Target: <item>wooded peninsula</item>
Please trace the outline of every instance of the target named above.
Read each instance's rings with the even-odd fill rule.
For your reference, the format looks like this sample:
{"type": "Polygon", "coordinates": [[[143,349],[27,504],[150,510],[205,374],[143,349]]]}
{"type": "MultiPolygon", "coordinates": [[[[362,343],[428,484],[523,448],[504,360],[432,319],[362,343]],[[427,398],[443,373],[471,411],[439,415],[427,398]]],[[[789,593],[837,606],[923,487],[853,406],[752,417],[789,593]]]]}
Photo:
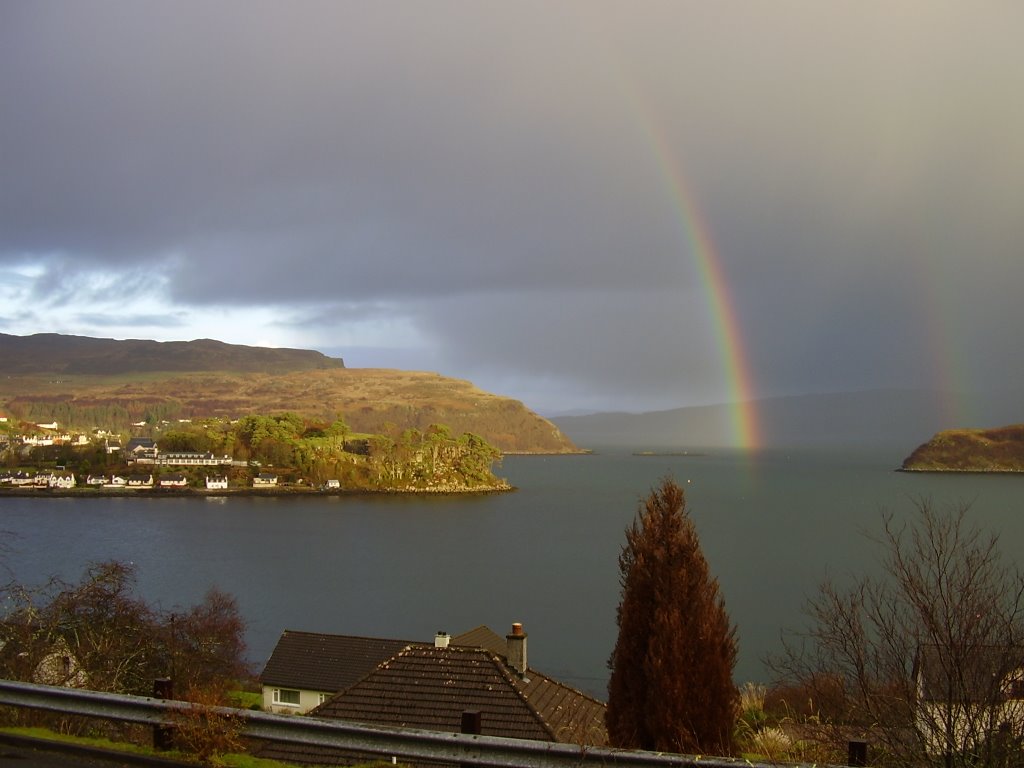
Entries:
{"type": "Polygon", "coordinates": [[[491,471],[504,453],[578,453],[578,449],[552,424],[516,401],[480,390],[470,383],[427,372],[346,368],[343,361],[314,351],[249,347],[208,340],[184,342],[126,341],[48,334],[20,337],[0,333],[0,456],[8,470],[7,487],[14,487],[10,473],[49,470],[79,474],[83,484],[132,486],[129,476],[152,470],[151,486],[159,487],[164,474],[186,475],[186,488],[208,488],[211,477],[234,488],[254,488],[262,475],[275,475],[274,487],[307,487],[370,491],[464,491],[508,489],[491,471]],[[145,457],[123,449],[132,439],[146,439],[159,448],[145,457]],[[173,454],[191,455],[190,463],[180,463],[173,454]]]}

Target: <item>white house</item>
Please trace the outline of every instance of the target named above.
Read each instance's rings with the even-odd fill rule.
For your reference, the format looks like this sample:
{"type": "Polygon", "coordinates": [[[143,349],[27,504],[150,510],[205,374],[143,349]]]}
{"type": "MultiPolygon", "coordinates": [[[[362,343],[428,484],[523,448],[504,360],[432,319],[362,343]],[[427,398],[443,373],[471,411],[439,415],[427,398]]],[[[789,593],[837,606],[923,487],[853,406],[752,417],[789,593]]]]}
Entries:
{"type": "Polygon", "coordinates": [[[178,488],[187,487],[188,483],[188,479],[186,475],[179,473],[175,473],[162,476],[159,482],[160,487],[165,488],[178,488]]]}
{"type": "Polygon", "coordinates": [[[14,486],[19,487],[35,486],[35,476],[25,472],[20,471],[10,476],[9,482],[14,486]]]}
{"type": "Polygon", "coordinates": [[[232,459],[229,455],[216,456],[212,453],[181,452],[158,453],[156,460],[157,464],[173,466],[214,466],[231,464],[232,459]]]}
{"type": "Polygon", "coordinates": [[[967,752],[976,748],[998,731],[1018,737],[1024,732],[1024,649],[1007,646],[987,646],[972,648],[968,654],[959,648],[955,652],[933,645],[923,645],[917,651],[914,673],[917,690],[917,729],[934,755],[950,749],[957,752],[967,752]]]}
{"type": "Polygon", "coordinates": [[[60,639],[53,645],[53,650],[42,658],[34,670],[32,681],[39,684],[72,688],[88,688],[88,678],[85,672],[81,668],[78,660],[68,646],[65,640],[60,639]]]}
{"type": "Polygon", "coordinates": [[[205,485],[208,490],[228,489],[228,480],[226,476],[206,476],[205,481],[205,485]]]}
{"type": "Polygon", "coordinates": [[[155,463],[158,455],[158,449],[156,444],[151,438],[133,438],[124,446],[124,453],[127,454],[129,463],[133,462],[138,463],[155,463]]]}
{"type": "Polygon", "coordinates": [[[68,471],[59,471],[51,474],[48,481],[50,488],[68,489],[76,487],[76,479],[73,473],[68,471]]]}
{"type": "Polygon", "coordinates": [[[409,645],[410,641],[348,636],[284,630],[261,676],[263,707],[268,712],[302,714],[323,703],[333,695],[356,682],[398,652],[409,645]]]}

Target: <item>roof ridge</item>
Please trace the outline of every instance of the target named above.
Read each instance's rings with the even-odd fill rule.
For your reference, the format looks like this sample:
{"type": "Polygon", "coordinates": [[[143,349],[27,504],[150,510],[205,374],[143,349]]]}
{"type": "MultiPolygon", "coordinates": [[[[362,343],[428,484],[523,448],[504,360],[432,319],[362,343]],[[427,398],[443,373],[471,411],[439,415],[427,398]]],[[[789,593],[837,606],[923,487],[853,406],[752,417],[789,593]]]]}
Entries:
{"type": "Polygon", "coordinates": [[[296,630],[287,628],[282,631],[282,637],[284,634],[303,635],[321,637],[342,638],[373,641],[394,642],[413,644],[420,642],[401,638],[393,638],[365,635],[357,635],[337,633],[321,632],[306,630],[296,630]]]}

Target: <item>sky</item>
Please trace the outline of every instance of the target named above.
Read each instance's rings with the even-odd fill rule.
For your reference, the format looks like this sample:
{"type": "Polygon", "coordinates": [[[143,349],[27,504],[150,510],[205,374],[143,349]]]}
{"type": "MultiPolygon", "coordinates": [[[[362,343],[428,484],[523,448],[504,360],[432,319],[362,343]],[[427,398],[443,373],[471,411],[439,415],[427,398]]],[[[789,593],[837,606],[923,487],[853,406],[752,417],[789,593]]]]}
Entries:
{"type": "Polygon", "coordinates": [[[0,332],[23,335],[41,332],[165,340],[212,338],[243,344],[316,349],[356,366],[427,370],[467,380],[547,414],[576,410],[646,411],[802,393],[921,387],[961,392],[1024,386],[1024,214],[1024,4],[1017,2],[876,1],[440,0],[278,0],[4,0],[0,5],[0,332]]]}

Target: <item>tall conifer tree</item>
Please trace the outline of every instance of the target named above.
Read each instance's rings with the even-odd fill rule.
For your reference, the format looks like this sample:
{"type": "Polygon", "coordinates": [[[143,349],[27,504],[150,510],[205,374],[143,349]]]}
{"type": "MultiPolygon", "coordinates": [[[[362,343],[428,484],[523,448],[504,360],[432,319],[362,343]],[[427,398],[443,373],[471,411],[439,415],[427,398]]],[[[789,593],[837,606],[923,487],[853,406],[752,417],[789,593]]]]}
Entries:
{"type": "Polygon", "coordinates": [[[619,635],[609,663],[611,671],[606,719],[611,743],[619,747],[690,753],[730,755],[739,694],[732,678],[737,653],[736,631],[731,624],[715,578],[711,577],[693,523],[686,510],[683,490],[668,478],[647,498],[626,534],[626,542],[619,557],[622,594],[617,617],[619,635]]]}

